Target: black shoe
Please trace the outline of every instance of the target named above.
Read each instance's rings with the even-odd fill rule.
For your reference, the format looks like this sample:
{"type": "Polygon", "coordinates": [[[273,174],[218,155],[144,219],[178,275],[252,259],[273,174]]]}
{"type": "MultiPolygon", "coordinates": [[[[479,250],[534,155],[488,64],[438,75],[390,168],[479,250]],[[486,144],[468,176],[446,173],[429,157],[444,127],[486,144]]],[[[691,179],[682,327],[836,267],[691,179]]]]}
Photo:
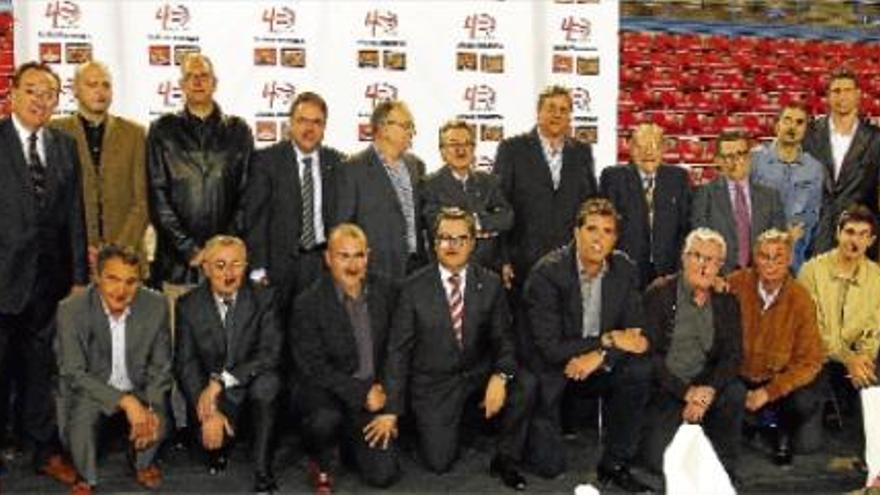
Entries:
{"type": "Polygon", "coordinates": [[[792,456],[791,439],[789,434],[781,429],[777,433],[774,447],[773,460],[776,465],[783,467],[787,467],[792,465],[792,456]]]}
{"type": "Polygon", "coordinates": [[[619,464],[612,466],[603,466],[601,463],[597,468],[597,477],[599,482],[603,487],[612,483],[622,490],[629,493],[653,493],[654,489],[639,480],[629,471],[629,467],[623,464],[619,464]]]}
{"type": "Polygon", "coordinates": [[[525,491],[527,483],[525,479],[522,475],[516,468],[512,460],[504,456],[496,455],[492,460],[490,464],[490,474],[494,477],[500,477],[501,481],[508,487],[518,491],[525,491]]]}
{"type": "Polygon", "coordinates": [[[208,462],[208,471],[210,475],[217,475],[225,471],[227,467],[228,463],[228,458],[224,452],[213,452],[208,454],[209,455],[208,462]]]}
{"type": "Polygon", "coordinates": [[[275,492],[278,488],[277,482],[271,472],[265,471],[257,471],[255,475],[254,492],[261,494],[270,494],[275,492]]]}

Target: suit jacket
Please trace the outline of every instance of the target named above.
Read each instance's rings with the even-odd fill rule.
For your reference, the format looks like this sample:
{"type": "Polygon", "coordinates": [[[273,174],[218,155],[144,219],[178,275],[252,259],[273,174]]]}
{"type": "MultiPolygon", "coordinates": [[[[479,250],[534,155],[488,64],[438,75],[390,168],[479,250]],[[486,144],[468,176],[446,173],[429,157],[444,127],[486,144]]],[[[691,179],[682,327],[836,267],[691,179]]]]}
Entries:
{"type": "Polygon", "coordinates": [[[733,294],[711,292],[711,302],[713,314],[714,339],[704,368],[690,383],[686,383],[670,372],[665,362],[675,329],[675,319],[677,304],[677,288],[680,281],[678,275],[670,275],[655,282],[646,290],[645,297],[646,331],[651,335],[653,346],[654,373],[661,388],[682,400],[689,386],[694,385],[710,385],[717,391],[731,381],[736,379],[742,358],[742,347],[740,309],[736,298],[733,294]]]}
{"type": "MultiPolygon", "coordinates": [[[[293,144],[286,140],[254,153],[244,200],[245,222],[245,239],[248,246],[251,268],[266,268],[271,281],[281,281],[291,265],[300,254],[299,246],[302,229],[302,197],[297,155],[293,144]]],[[[321,178],[322,217],[326,236],[336,223],[338,211],[339,170],[343,155],[335,149],[322,146],[319,151],[321,178]]]]}
{"type": "Polygon", "coordinates": [[[359,357],[354,331],[346,310],[339,297],[336,286],[330,274],[323,274],[319,281],[297,297],[294,307],[294,325],[290,325],[288,340],[304,380],[309,381],[327,390],[346,404],[350,410],[357,411],[362,410],[368,392],[373,383],[382,381],[387,348],[387,341],[396,294],[389,279],[377,274],[368,276],[365,287],[370,323],[375,376],[373,381],[360,380],[352,376],[359,368],[359,357]]]}
{"type": "Polygon", "coordinates": [[[516,370],[514,347],[510,334],[510,317],[506,301],[506,296],[499,277],[494,273],[476,264],[468,264],[464,294],[463,344],[460,348],[454,334],[448,300],[437,264],[433,263],[415,272],[403,283],[397,308],[394,314],[386,364],[385,387],[388,398],[386,409],[389,413],[402,414],[405,410],[405,400],[409,386],[413,409],[424,410],[420,406],[432,403],[432,398],[445,397],[446,391],[455,387],[472,385],[476,382],[484,383],[490,373],[498,371],[513,375],[516,370]]]}
{"type": "Polygon", "coordinates": [[[31,175],[22,145],[10,116],[0,120],[0,226],[0,314],[19,314],[35,296],[48,304],[53,304],[65,297],[74,283],[85,285],[88,281],[88,266],[78,161],[75,142],[60,131],[49,128],[44,129],[44,143],[46,174],[46,202],[42,209],[37,206],[34,194],[31,175]],[[33,294],[35,285],[43,287],[39,294],[33,294]]]}
{"type": "Polygon", "coordinates": [[[846,154],[838,178],[834,180],[834,163],[830,138],[830,126],[827,116],[813,121],[807,131],[803,144],[804,149],[818,159],[825,167],[826,173],[823,190],[823,198],[819,222],[812,252],[818,254],[834,248],[837,221],[843,210],[853,203],[861,203],[878,215],[878,174],[880,170],[880,130],[866,120],[860,121],[856,133],[846,154]]]}
{"type": "Polygon", "coordinates": [[[148,222],[145,135],[145,130],[141,125],[120,117],[108,115],[102,142],[101,163],[97,166],[93,163],[85,133],[79,115],[73,115],[53,120],[50,125],[64,131],[76,140],[82,180],[83,198],[89,246],[99,246],[105,242],[140,249],[148,222]],[[103,240],[99,234],[99,223],[103,219],[103,240]]]}
{"type": "Polygon", "coordinates": [[[450,207],[455,206],[476,214],[479,221],[480,231],[493,236],[488,238],[479,238],[472,259],[484,266],[498,270],[501,261],[500,238],[512,227],[514,219],[512,209],[501,191],[498,177],[484,172],[473,170],[469,173],[465,189],[447,165],[425,178],[422,188],[423,205],[422,210],[425,228],[431,238],[436,217],[442,207],[450,207]]]}
{"type": "MultiPolygon", "coordinates": [[[[694,196],[692,208],[692,228],[707,227],[719,232],[724,238],[727,246],[726,258],[722,271],[726,273],[736,268],[738,259],[738,246],[735,219],[728,189],[728,182],[726,178],[720,177],[698,188],[694,196]]],[[[751,237],[749,246],[753,246],[758,236],[769,228],[785,229],[786,225],[784,211],[779,194],[776,190],[757,183],[749,179],[750,191],[751,225],[751,237]]]]}
{"type": "MultiPolygon", "coordinates": [[[[60,304],[57,315],[58,327],[56,345],[62,394],[68,397],[85,397],[96,402],[105,414],[111,414],[117,410],[119,401],[124,393],[108,384],[112,368],[112,341],[108,319],[99,292],[95,286],[90,286],[87,291],[70,296],[60,304]]],[[[164,403],[172,385],[171,362],[171,338],[168,306],[165,297],[146,288],[139,288],[131,305],[125,328],[125,362],[128,375],[134,387],[133,393],[146,403],[158,407],[164,403]]]]}
{"type": "MultiPolygon", "coordinates": [[[[560,372],[571,358],[601,348],[601,337],[583,338],[583,309],[580,282],[576,258],[576,247],[573,242],[544,256],[535,266],[528,277],[524,290],[524,298],[533,345],[537,352],[536,359],[531,360],[532,365],[544,370],[557,373],[560,379],[564,378],[560,372]]],[[[625,254],[614,251],[606,261],[606,272],[602,279],[600,318],[600,332],[633,327],[642,327],[644,323],[642,304],[636,268],[625,254]]],[[[609,350],[605,361],[612,363],[621,356],[617,350],[609,350]]]]}
{"type": "Polygon", "coordinates": [[[589,145],[568,138],[564,142],[560,186],[554,191],[550,170],[545,159],[537,129],[530,132],[504,140],[498,146],[493,172],[500,177],[502,189],[514,212],[514,224],[506,239],[507,251],[516,271],[516,281],[523,282],[532,266],[543,255],[571,241],[578,211],[584,200],[598,192],[591,149],[589,145]]]}
{"type": "MultiPolygon", "coordinates": [[[[281,345],[281,336],[277,319],[273,289],[257,286],[246,280],[239,290],[232,311],[233,320],[229,347],[232,351],[228,356],[226,350],[226,333],[212,292],[208,283],[203,283],[180,298],[175,309],[176,334],[175,349],[175,374],[183,392],[192,407],[196,404],[200,394],[207,385],[212,373],[221,373],[224,369],[239,381],[239,387],[246,388],[252,380],[263,373],[275,371],[278,365],[281,345]]],[[[244,399],[244,394],[223,393],[225,403],[233,397],[244,399]]]]}
{"type": "Polygon", "coordinates": [[[654,180],[654,211],[653,224],[649,223],[649,212],[641,177],[636,165],[614,166],[603,169],[601,179],[601,188],[603,195],[608,196],[614,204],[621,218],[617,248],[627,253],[639,268],[642,286],[647,285],[653,277],[673,273],[679,269],[681,250],[686,236],[689,231],[691,194],[687,173],[684,169],[674,166],[661,166],[657,169],[654,180]]]}
{"type": "MultiPolygon", "coordinates": [[[[407,240],[406,222],[403,210],[394,188],[375,147],[371,146],[348,159],[343,166],[343,192],[340,199],[340,220],[357,223],[366,232],[370,248],[370,270],[385,274],[396,280],[401,280],[406,274],[407,262],[410,256],[407,240]]],[[[423,260],[426,255],[421,224],[420,191],[419,185],[425,173],[425,164],[413,154],[403,154],[402,160],[409,173],[412,185],[416,228],[416,256],[423,260]]]]}

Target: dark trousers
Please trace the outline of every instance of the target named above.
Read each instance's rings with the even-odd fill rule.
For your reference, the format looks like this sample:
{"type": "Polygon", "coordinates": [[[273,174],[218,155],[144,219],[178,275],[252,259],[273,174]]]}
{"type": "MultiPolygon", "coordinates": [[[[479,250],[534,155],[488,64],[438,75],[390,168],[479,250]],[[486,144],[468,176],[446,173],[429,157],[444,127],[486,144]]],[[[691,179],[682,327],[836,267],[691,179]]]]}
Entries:
{"type": "Polygon", "coordinates": [[[652,364],[646,356],[625,355],[618,360],[610,371],[600,368],[583,381],[568,380],[559,369],[548,370],[539,375],[539,399],[536,407],[529,438],[529,460],[537,474],[546,477],[556,477],[566,469],[565,450],[562,434],[561,407],[565,393],[585,397],[600,397],[604,400],[602,412],[608,432],[604,437],[604,451],[600,464],[607,466],[628,463],[635,454],[642,428],[643,417],[652,378],[652,364]]]}
{"type": "MultiPolygon", "coordinates": [[[[735,474],[739,454],[742,424],[744,415],[746,388],[739,379],[734,379],[721,389],[716,391],[714,400],[703,418],[702,425],[705,433],[711,442],[728,473],[735,474]]],[[[683,421],[682,412],[686,403],[665,390],[655,389],[647,410],[646,431],[642,451],[647,468],[657,472],[663,472],[663,454],[683,421]]]]}
{"type": "Polygon", "coordinates": [[[57,375],[57,364],[53,350],[56,328],[54,316],[58,301],[45,300],[33,295],[31,301],[21,313],[13,315],[0,313],[0,370],[6,369],[7,363],[11,356],[18,356],[23,369],[16,376],[20,380],[19,387],[23,423],[22,430],[27,440],[34,444],[34,466],[42,466],[50,455],[58,452],[60,446],[55,415],[54,382],[57,375]]]}
{"type": "Polygon", "coordinates": [[[279,270],[272,273],[272,278],[279,279],[270,281],[276,288],[276,293],[279,318],[284,325],[291,324],[289,320],[295,298],[319,278],[324,268],[323,254],[324,244],[308,251],[300,251],[299,255],[292,259],[279,270]]]}
{"type": "Polygon", "coordinates": [[[350,409],[339,399],[325,389],[312,385],[302,385],[300,397],[303,411],[303,432],[306,448],[311,456],[324,471],[333,471],[336,461],[335,451],[338,446],[346,451],[354,461],[365,483],[371,486],[385,488],[395,482],[399,475],[399,465],[397,445],[390,441],[387,449],[371,448],[364,439],[363,429],[375,416],[362,408],[356,411],[350,409]]]}
{"type": "MultiPolygon", "coordinates": [[[[817,377],[813,382],[801,387],[778,399],[765,405],[762,409],[751,414],[747,413],[746,422],[759,423],[759,416],[766,411],[776,415],[778,426],[782,433],[792,438],[792,446],[795,452],[802,453],[810,453],[815,451],[820,447],[822,440],[821,417],[821,380],[817,377]]],[[[750,390],[759,388],[766,384],[745,382],[746,387],[750,390]]]]}
{"type": "MultiPolygon", "coordinates": [[[[467,380],[454,378],[423,389],[413,384],[412,397],[412,406],[419,442],[420,454],[427,468],[436,473],[444,473],[450,470],[459,453],[460,441],[464,420],[474,413],[484,417],[484,411],[479,405],[484,398],[490,375],[484,375],[467,380]]],[[[513,461],[521,461],[528,432],[529,419],[534,405],[536,385],[535,377],[524,370],[519,370],[514,380],[506,384],[506,397],[502,410],[496,415],[500,431],[496,449],[497,454],[513,461]]]]}

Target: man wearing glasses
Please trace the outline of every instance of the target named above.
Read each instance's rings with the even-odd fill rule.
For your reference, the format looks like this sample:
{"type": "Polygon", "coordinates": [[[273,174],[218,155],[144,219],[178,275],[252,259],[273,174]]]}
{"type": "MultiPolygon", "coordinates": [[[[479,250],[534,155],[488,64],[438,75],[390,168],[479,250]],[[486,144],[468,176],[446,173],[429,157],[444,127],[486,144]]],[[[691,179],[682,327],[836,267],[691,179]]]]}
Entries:
{"type": "Polygon", "coordinates": [[[715,162],[721,175],[713,181],[698,188],[694,195],[691,224],[693,228],[704,227],[714,230],[722,235],[725,241],[727,254],[722,267],[722,273],[728,273],[738,267],[751,266],[751,248],[758,236],[769,228],[785,229],[785,217],[779,193],[772,188],[756,183],[749,175],[750,165],[748,140],[741,133],[725,132],[718,137],[715,162]]]}
{"type": "Polygon", "coordinates": [[[432,225],[437,214],[444,207],[458,207],[472,214],[477,225],[476,244],[472,258],[476,262],[499,273],[501,269],[500,236],[509,230],[513,223],[513,213],[501,190],[497,176],[474,169],[475,132],[472,126],[461,120],[453,120],[445,123],[439,130],[439,148],[446,166],[426,178],[422,190],[424,202],[423,207],[424,225],[432,225]]]}
{"type": "Polygon", "coordinates": [[[350,221],[360,226],[366,234],[371,246],[370,268],[395,280],[400,280],[424,262],[425,252],[421,222],[419,184],[425,172],[425,165],[419,158],[409,152],[416,131],[411,112],[404,102],[397,100],[379,102],[370,118],[373,141],[372,145],[352,157],[342,166],[344,191],[340,196],[340,221],[350,221]]]}
{"type": "Polygon", "coordinates": [[[273,290],[253,283],[246,277],[247,255],[244,243],[237,237],[218,235],[206,242],[202,263],[206,281],[179,299],[176,313],[175,374],[186,399],[191,415],[199,425],[199,439],[208,456],[208,473],[217,474],[226,468],[229,440],[235,434],[246,403],[249,408],[255,465],[255,492],[273,491],[277,487],[272,473],[270,449],[276,410],[275,399],[281,386],[277,369],[282,340],[277,316],[273,290]]]}

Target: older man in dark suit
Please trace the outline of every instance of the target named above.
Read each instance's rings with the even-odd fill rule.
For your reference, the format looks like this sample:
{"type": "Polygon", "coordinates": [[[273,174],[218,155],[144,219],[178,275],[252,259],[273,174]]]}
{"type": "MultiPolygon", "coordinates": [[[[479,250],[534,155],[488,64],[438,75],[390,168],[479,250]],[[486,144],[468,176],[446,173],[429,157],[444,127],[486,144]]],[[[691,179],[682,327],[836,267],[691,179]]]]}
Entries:
{"type": "Polygon", "coordinates": [[[154,461],[161,441],[168,429],[167,402],[172,383],[170,322],[166,298],[140,286],[140,258],[131,247],[121,248],[111,244],[103,248],[96,256],[96,285],[63,301],[58,309],[58,355],[61,397],[67,416],[64,431],[80,480],[74,487],[74,493],[85,495],[97,484],[97,444],[99,427],[118,414],[124,414],[129,426],[132,450],[137,452],[133,465],[137,482],[148,489],[158,488],[161,483],[161,474],[154,461]]]}
{"type": "Polygon", "coordinates": [[[679,266],[680,250],[689,229],[691,195],[687,172],[681,167],[662,165],[663,143],[663,129],[655,123],[643,123],[638,126],[631,137],[632,164],[621,167],[607,167],[602,171],[601,184],[602,193],[611,199],[621,217],[621,231],[616,247],[627,253],[639,268],[641,287],[647,286],[656,277],[676,272],[679,266]]]}
{"type": "Polygon", "coordinates": [[[470,261],[476,230],[473,217],[462,209],[442,209],[435,222],[434,239],[437,262],[421,269],[405,280],[393,320],[384,382],[388,397],[384,413],[377,416],[366,428],[366,439],[373,445],[385,445],[396,432],[397,418],[406,411],[405,401],[408,396],[416,425],[422,459],[431,471],[441,474],[450,470],[459,450],[463,419],[472,417],[481,409],[486,420],[499,416],[501,431],[496,454],[490,465],[490,472],[511,488],[524,491],[527,482],[514,466],[522,457],[534,395],[534,378],[523,370],[518,370],[509,330],[510,321],[504,292],[499,276],[470,261]]]}
{"type": "Polygon", "coordinates": [[[508,287],[518,280],[517,286],[521,286],[533,264],[543,255],[570,242],[578,209],[584,200],[598,192],[591,149],[589,145],[569,138],[572,101],[570,90],[559,86],[549,86],[539,96],[537,106],[537,126],[531,132],[503,140],[498,147],[493,172],[500,177],[502,189],[514,212],[514,224],[505,241],[509,257],[504,260],[503,280],[508,287]]]}
{"type": "Polygon", "coordinates": [[[442,207],[458,207],[474,215],[477,226],[477,238],[472,260],[500,273],[502,257],[500,238],[513,226],[513,213],[500,188],[498,177],[474,169],[475,132],[473,128],[462,120],[453,120],[444,124],[439,130],[439,147],[445,166],[425,179],[422,188],[424,225],[433,225],[434,219],[442,207]]]}
{"type": "Polygon", "coordinates": [[[254,285],[246,278],[247,254],[243,241],[236,237],[221,235],[212,238],[205,245],[203,268],[207,280],[181,298],[175,315],[177,331],[175,361],[176,375],[193,416],[199,421],[202,445],[208,453],[208,468],[212,475],[224,470],[227,464],[227,448],[237,426],[246,403],[249,408],[254,447],[255,477],[254,489],[258,492],[274,491],[276,484],[271,468],[271,439],[275,417],[275,401],[280,385],[277,370],[281,341],[273,290],[254,285]]]}
{"type": "Polygon", "coordinates": [[[340,199],[340,220],[355,222],[365,231],[371,246],[371,269],[399,280],[422,264],[426,256],[421,222],[419,184],[425,173],[425,165],[419,158],[407,151],[411,146],[415,128],[412,115],[404,101],[390,100],[378,104],[371,115],[370,123],[373,135],[373,145],[351,157],[342,167],[344,171],[344,189],[340,199]]]}
{"type": "Polygon", "coordinates": [[[723,235],[727,248],[726,258],[722,267],[722,273],[728,273],[737,268],[751,266],[752,246],[759,235],[770,228],[786,229],[785,214],[778,191],[754,181],[750,176],[750,158],[748,141],[744,135],[734,132],[725,132],[718,137],[715,161],[721,173],[720,177],[700,187],[695,193],[692,206],[691,225],[695,228],[702,227],[714,230],[723,235]]]}
{"type": "Polygon", "coordinates": [[[75,481],[75,471],[61,459],[52,396],[54,371],[56,363],[51,344],[55,335],[55,313],[58,302],[68,294],[74,284],[84,286],[89,279],[78,160],[75,141],[59,131],[45,127],[57,103],[59,83],[57,77],[48,66],[33,61],[19,66],[13,75],[11,96],[12,116],[0,120],[0,275],[0,373],[8,373],[7,357],[13,353],[21,356],[24,368],[20,371],[23,430],[35,446],[34,463],[38,470],[67,483],[75,481]]]}
{"type": "Polygon", "coordinates": [[[255,153],[244,201],[245,211],[245,239],[250,251],[251,279],[275,286],[281,320],[285,323],[294,298],[319,277],[322,262],[321,255],[324,249],[329,231],[336,222],[340,166],[343,156],[335,149],[322,145],[327,118],[327,104],[321,96],[312,92],[299,93],[290,108],[290,138],[255,153]]]}
{"type": "Polygon", "coordinates": [[[304,433],[311,458],[310,470],[316,490],[320,493],[332,490],[336,447],[340,445],[351,452],[365,482],[371,486],[387,487],[396,479],[399,470],[396,449],[371,447],[367,444],[362,429],[385,407],[386,395],[382,382],[386,360],[389,326],[397,295],[390,281],[384,276],[368,272],[369,251],[366,237],[360,228],[352,224],[341,224],[329,234],[325,260],[330,271],[297,298],[289,339],[303,375],[299,394],[304,415],[304,433]]]}

